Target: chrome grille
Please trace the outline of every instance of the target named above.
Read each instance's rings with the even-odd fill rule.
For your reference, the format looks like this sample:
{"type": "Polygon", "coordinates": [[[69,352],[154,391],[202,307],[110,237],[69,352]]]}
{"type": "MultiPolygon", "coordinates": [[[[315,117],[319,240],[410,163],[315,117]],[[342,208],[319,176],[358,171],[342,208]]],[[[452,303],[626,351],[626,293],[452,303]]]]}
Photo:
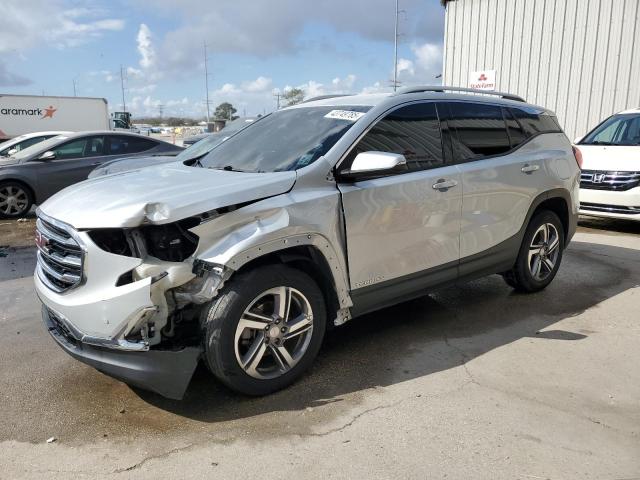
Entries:
{"type": "Polygon", "coordinates": [[[83,250],[74,237],[71,228],[54,220],[39,216],[36,222],[36,244],[38,248],[36,272],[41,281],[51,290],[61,293],[79,285],[82,279],[83,250]]]}
{"type": "Polygon", "coordinates": [[[640,172],[634,171],[612,171],[590,170],[582,170],[581,175],[580,188],[607,190],[622,191],[634,188],[640,185],[640,172]]]}

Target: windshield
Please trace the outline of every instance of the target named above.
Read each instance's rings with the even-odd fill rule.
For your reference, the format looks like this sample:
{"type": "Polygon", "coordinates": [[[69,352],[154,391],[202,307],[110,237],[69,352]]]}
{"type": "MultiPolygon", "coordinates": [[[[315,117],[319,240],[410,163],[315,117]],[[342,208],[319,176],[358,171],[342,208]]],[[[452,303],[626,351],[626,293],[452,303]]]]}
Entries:
{"type": "Polygon", "coordinates": [[[252,120],[239,119],[228,124],[225,128],[218,132],[212,133],[206,136],[189,147],[176,156],[177,161],[182,161],[191,160],[202,156],[208,153],[219,144],[234,133],[251,124],[252,120]]]}
{"type": "Polygon", "coordinates": [[[31,146],[12,155],[11,154],[11,158],[21,159],[26,158],[30,156],[39,151],[47,151],[50,147],[54,146],[60,142],[60,141],[69,137],[59,135],[43,141],[31,146]]]}
{"type": "Polygon", "coordinates": [[[296,170],[312,163],[327,152],[365,112],[369,110],[371,106],[351,106],[331,107],[301,107],[277,111],[257,121],[228,139],[211,151],[201,162],[202,167],[252,172],[268,172],[296,170]]]}
{"type": "Polygon", "coordinates": [[[636,146],[640,145],[640,115],[636,114],[623,114],[613,116],[608,119],[586,136],[579,144],[586,145],[605,145],[628,146],[636,146]]]}

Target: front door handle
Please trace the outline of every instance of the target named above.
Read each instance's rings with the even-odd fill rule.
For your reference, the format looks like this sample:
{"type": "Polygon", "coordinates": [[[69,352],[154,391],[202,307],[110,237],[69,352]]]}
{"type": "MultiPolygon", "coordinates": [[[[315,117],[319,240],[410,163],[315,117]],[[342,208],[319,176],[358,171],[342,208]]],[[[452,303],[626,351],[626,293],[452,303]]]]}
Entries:
{"type": "Polygon", "coordinates": [[[446,191],[450,188],[455,187],[458,183],[458,182],[454,180],[450,180],[440,179],[439,180],[431,186],[435,190],[446,191]]]}
{"type": "Polygon", "coordinates": [[[529,174],[535,171],[539,170],[540,167],[537,165],[533,165],[525,164],[521,169],[522,172],[528,174],[529,174]]]}

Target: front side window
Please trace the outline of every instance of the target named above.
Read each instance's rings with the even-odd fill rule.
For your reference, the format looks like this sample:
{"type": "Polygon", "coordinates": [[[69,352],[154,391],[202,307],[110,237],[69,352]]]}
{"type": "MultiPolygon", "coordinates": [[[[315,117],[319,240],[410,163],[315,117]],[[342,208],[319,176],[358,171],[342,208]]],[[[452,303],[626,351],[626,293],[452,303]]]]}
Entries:
{"type": "Polygon", "coordinates": [[[501,107],[494,105],[466,102],[448,102],[449,112],[447,122],[452,134],[452,145],[455,157],[461,162],[476,160],[491,156],[504,154],[511,149],[510,141],[501,107]]]}
{"type": "Polygon", "coordinates": [[[87,143],[86,137],[81,139],[75,140],[64,144],[54,149],[55,154],[57,159],[78,158],[82,157],[87,143]]]}
{"type": "Polygon", "coordinates": [[[196,165],[208,168],[253,172],[268,172],[297,170],[311,164],[330,150],[334,145],[371,106],[328,106],[326,107],[298,107],[277,111],[254,122],[217,146],[196,165]]]}
{"type": "Polygon", "coordinates": [[[439,122],[434,103],[419,103],[400,107],[387,115],[370,129],[351,152],[341,170],[350,168],[352,162],[359,153],[366,152],[381,152],[402,154],[406,158],[408,171],[424,170],[443,166],[444,162],[439,122]]]}
{"type": "Polygon", "coordinates": [[[623,114],[612,116],[591,132],[579,143],[585,145],[606,145],[629,146],[635,146],[640,145],[640,115],[634,114],[623,114]]]}
{"type": "Polygon", "coordinates": [[[56,155],[56,159],[65,159],[98,156],[103,154],[103,137],[86,137],[81,139],[75,140],[61,145],[53,150],[56,155]]]}

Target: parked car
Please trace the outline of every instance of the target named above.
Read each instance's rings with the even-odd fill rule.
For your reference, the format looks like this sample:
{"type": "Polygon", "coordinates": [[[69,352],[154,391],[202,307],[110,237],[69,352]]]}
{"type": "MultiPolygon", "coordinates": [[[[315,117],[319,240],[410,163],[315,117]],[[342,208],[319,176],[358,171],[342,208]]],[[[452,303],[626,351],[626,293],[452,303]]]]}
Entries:
{"type": "Polygon", "coordinates": [[[217,132],[206,132],[188,137],[183,140],[183,144],[185,147],[189,147],[205,138],[211,137],[212,136],[217,139],[222,140],[229,137],[249,125],[259,117],[241,117],[226,124],[224,128],[217,132]]]}
{"type": "Polygon", "coordinates": [[[583,160],[580,188],[580,213],[584,215],[640,221],[640,108],[620,112],[609,117],[576,143],[582,154],[583,160]]]}
{"type": "Polygon", "coordinates": [[[7,157],[49,138],[59,135],[67,135],[73,132],[59,131],[46,131],[44,132],[37,132],[21,135],[5,142],[0,145],[0,157],[7,157]]]}
{"type": "Polygon", "coordinates": [[[500,272],[508,285],[522,292],[537,292],[550,284],[559,269],[565,249],[576,229],[580,172],[574,150],[551,112],[509,95],[462,89],[425,87],[404,89],[395,94],[345,96],[312,101],[274,112],[223,142],[198,162],[186,165],[179,162],[88,180],[53,196],[38,211],[36,242],[39,246],[35,283],[47,330],[67,353],[107,374],[174,399],[181,397],[200,358],[221,382],[244,394],[264,395],[291,384],[309,368],[320,348],[325,331],[362,314],[419,296],[436,288],[500,272]]]}
{"type": "Polygon", "coordinates": [[[126,171],[175,162],[193,162],[201,158],[207,154],[227,137],[216,135],[209,135],[202,139],[192,146],[180,152],[176,155],[157,154],[144,156],[118,159],[106,162],[89,173],[88,178],[93,178],[114,173],[120,173],[126,171]]]}
{"type": "Polygon", "coordinates": [[[19,218],[28,213],[34,203],[39,205],[52,195],[70,185],[86,179],[89,172],[97,166],[107,161],[125,156],[142,155],[164,152],[178,152],[183,149],[169,143],[130,133],[109,131],[95,131],[56,136],[20,151],[8,158],[0,160],[0,218],[19,218]]]}

